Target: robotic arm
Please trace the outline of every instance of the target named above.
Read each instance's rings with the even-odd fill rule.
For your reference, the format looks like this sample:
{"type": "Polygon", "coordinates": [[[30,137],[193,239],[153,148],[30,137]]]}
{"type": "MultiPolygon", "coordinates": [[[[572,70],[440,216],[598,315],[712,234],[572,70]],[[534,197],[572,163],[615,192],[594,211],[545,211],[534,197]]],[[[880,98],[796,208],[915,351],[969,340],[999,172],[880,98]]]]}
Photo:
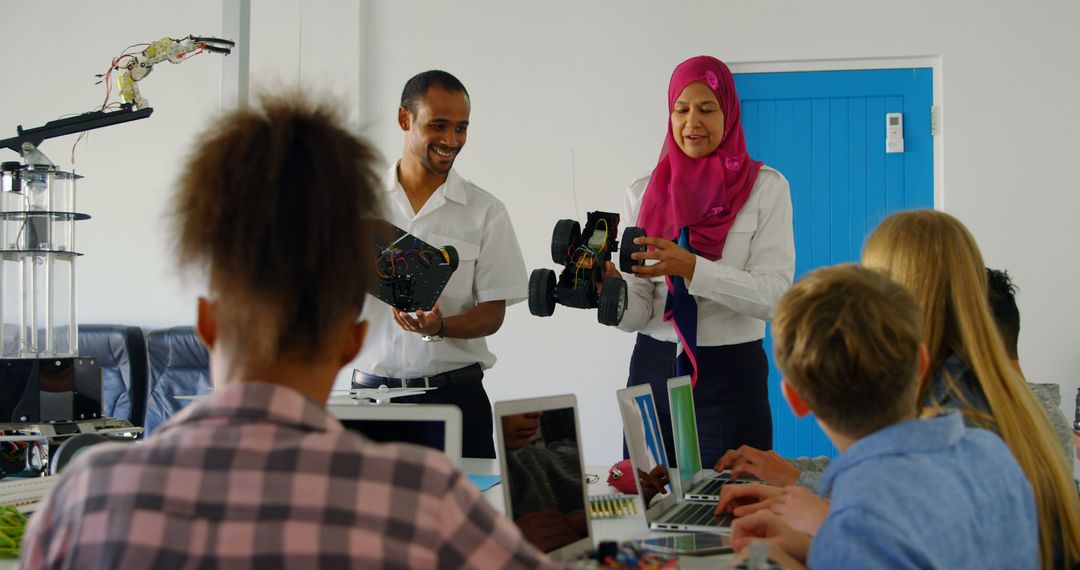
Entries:
{"type": "MultiPolygon", "coordinates": [[[[154,65],[166,60],[175,64],[204,52],[229,54],[235,45],[234,41],[210,37],[189,36],[179,40],[167,37],[150,44],[137,44],[126,49],[123,53],[112,60],[105,74],[97,75],[106,86],[105,99],[99,108],[93,111],[51,121],[40,127],[25,129],[20,125],[17,129],[17,136],[0,141],[0,148],[7,148],[19,153],[27,164],[56,167],[37,147],[45,140],[52,138],[81,132],[148,117],[153,111],[139,92],[137,82],[149,75],[154,65]],[[112,72],[118,72],[117,79],[122,101],[110,103],[112,72]],[[147,46],[140,52],[131,52],[126,50],[138,46],[147,46]]],[[[74,145],[71,158],[74,163],[74,145]]]]}
{"type": "Polygon", "coordinates": [[[149,107],[147,100],[141,96],[136,83],[149,75],[155,64],[165,61],[176,64],[204,52],[218,53],[228,55],[235,45],[234,41],[210,37],[189,36],[178,40],[166,37],[152,43],[140,53],[121,55],[114,63],[114,68],[119,70],[117,81],[123,104],[132,105],[136,111],[149,107]]]}

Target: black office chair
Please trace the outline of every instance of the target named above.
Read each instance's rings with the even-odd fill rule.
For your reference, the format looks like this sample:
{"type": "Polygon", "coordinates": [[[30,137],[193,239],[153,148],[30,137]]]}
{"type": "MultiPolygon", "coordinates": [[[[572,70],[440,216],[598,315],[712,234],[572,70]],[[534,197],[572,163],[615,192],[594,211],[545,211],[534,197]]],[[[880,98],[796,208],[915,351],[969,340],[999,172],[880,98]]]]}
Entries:
{"type": "Polygon", "coordinates": [[[102,370],[102,404],[104,416],[127,420],[140,427],[144,421],[147,390],[147,358],[145,337],[141,328],[123,325],[95,324],[84,324],[79,326],[79,356],[94,357],[102,370]]]}
{"type": "Polygon", "coordinates": [[[195,333],[193,327],[174,327],[172,328],[152,331],[147,336],[147,345],[149,360],[149,371],[148,394],[144,427],[144,436],[148,436],[171,416],[190,403],[190,400],[179,400],[175,396],[189,396],[209,393],[212,386],[209,373],[209,359],[207,350],[195,333]]]}

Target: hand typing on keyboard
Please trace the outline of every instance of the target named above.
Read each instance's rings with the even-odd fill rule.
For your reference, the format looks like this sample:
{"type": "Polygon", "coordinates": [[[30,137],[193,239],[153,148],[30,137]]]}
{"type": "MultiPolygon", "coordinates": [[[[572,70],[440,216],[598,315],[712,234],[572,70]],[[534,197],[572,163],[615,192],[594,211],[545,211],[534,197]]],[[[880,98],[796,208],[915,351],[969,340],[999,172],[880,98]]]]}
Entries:
{"type": "Polygon", "coordinates": [[[730,513],[736,517],[745,516],[766,508],[770,507],[775,499],[784,492],[780,488],[762,484],[751,483],[739,485],[725,485],[721,490],[720,497],[715,509],[717,516],[726,513],[730,513]]]}
{"type": "Polygon", "coordinates": [[[729,469],[731,478],[754,477],[772,485],[782,486],[795,484],[801,472],[799,468],[779,455],[774,451],[763,451],[744,445],[737,449],[729,450],[719,459],[714,467],[715,472],[723,472],[729,469]]]}
{"type": "Polygon", "coordinates": [[[829,502],[819,497],[809,490],[801,487],[790,486],[784,488],[781,494],[777,496],[770,506],[770,510],[778,515],[784,522],[795,530],[809,535],[814,536],[828,515],[829,502]]]}

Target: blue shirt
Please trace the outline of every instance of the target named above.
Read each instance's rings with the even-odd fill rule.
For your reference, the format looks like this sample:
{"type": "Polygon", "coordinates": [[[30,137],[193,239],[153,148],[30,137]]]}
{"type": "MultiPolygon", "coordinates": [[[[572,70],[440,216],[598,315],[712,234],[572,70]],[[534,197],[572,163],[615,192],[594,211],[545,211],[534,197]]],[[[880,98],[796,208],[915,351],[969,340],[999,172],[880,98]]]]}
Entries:
{"type": "Polygon", "coordinates": [[[1015,570],[1038,567],[1038,527],[1032,490],[1022,471],[1001,439],[986,430],[965,428],[959,413],[951,413],[931,419],[906,421],[886,427],[859,440],[833,462],[822,476],[820,494],[831,498],[829,513],[810,546],[808,566],[815,570],[850,568],[997,568],[1015,570]]]}
{"type": "Polygon", "coordinates": [[[953,353],[945,361],[934,377],[934,383],[924,402],[926,406],[936,405],[948,409],[958,410],[963,413],[965,424],[970,427],[982,428],[997,433],[999,431],[991,409],[981,385],[974,372],[958,354],[953,353]]]}

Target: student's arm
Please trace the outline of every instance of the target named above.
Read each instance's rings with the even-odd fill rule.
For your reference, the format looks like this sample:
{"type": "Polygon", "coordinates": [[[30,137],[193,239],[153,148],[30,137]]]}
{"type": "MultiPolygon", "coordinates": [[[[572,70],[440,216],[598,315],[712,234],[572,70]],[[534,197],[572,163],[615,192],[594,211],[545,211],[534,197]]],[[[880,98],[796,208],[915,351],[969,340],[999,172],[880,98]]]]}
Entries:
{"type": "Polygon", "coordinates": [[[830,465],[831,461],[828,457],[824,456],[812,457],[814,458],[806,457],[795,458],[788,460],[801,471],[795,484],[816,493],[818,492],[820,484],[820,480],[826,468],[830,465]]]}
{"type": "Polygon", "coordinates": [[[459,472],[454,472],[440,509],[441,517],[438,527],[441,534],[436,553],[438,567],[487,569],[492,568],[560,568],[527,541],[514,523],[497,513],[483,498],[477,489],[465,480],[459,472]]]}
{"type": "Polygon", "coordinates": [[[830,501],[821,498],[808,489],[797,486],[788,486],[783,489],[783,493],[776,497],[775,501],[770,506],[770,510],[781,518],[788,526],[797,531],[814,537],[827,517],[830,501]]]}
{"type": "Polygon", "coordinates": [[[784,486],[795,484],[799,478],[800,470],[794,463],[785,459],[774,451],[762,451],[747,445],[743,445],[738,448],[729,450],[718,460],[714,467],[714,471],[721,472],[730,470],[730,478],[735,479],[747,476],[755,477],[771,485],[784,486]]]}
{"type": "Polygon", "coordinates": [[[725,513],[730,513],[737,518],[749,515],[761,510],[768,509],[776,498],[783,492],[780,488],[773,486],[753,483],[734,485],[723,485],[715,511],[716,516],[720,517],[725,513]]]}
{"type": "Polygon", "coordinates": [[[1072,471],[1074,457],[1076,453],[1076,447],[1070,434],[1074,433],[1065,415],[1060,408],[1060,387],[1055,384],[1043,384],[1027,383],[1046,413],[1050,426],[1057,437],[1062,448],[1068,471],[1072,471]]]}
{"type": "Polygon", "coordinates": [[[770,511],[760,511],[737,519],[732,524],[732,544],[735,550],[741,552],[750,547],[753,542],[763,539],[776,546],[797,562],[802,563],[806,562],[811,542],[810,537],[794,530],[781,521],[779,517],[770,511]]]}

